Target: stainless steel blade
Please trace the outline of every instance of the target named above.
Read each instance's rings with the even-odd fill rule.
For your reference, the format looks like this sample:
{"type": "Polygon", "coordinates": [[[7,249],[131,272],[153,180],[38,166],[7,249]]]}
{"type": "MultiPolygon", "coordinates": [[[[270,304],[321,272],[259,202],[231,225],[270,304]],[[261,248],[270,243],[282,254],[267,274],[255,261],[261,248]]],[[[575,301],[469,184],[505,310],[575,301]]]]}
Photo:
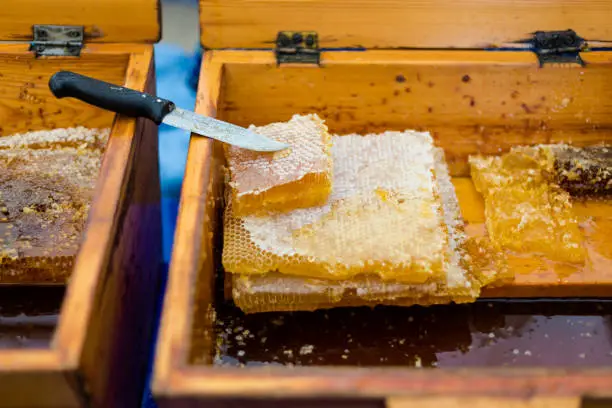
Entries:
{"type": "Polygon", "coordinates": [[[289,145],[279,142],[256,133],[242,127],[191,112],[177,107],[170,113],[164,117],[163,122],[168,125],[186,130],[233,145],[250,150],[256,151],[267,152],[279,151],[288,148],[289,145]]]}

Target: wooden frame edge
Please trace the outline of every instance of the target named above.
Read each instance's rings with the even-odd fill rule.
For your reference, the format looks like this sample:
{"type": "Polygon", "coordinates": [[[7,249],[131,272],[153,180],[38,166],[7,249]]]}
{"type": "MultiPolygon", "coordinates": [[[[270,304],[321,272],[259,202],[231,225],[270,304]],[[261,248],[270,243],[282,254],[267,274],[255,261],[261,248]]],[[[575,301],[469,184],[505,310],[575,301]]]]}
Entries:
{"type": "Polygon", "coordinates": [[[156,43],[160,42],[163,36],[163,29],[162,18],[163,20],[162,11],[162,3],[161,5],[162,0],[156,0],[156,4],[155,6],[157,13],[157,25],[158,29],[157,32],[157,36],[152,42],[152,43],[156,43]]]}
{"type": "Polygon", "coordinates": [[[63,369],[60,353],[53,349],[20,349],[16,350],[12,349],[0,350],[0,373],[5,372],[17,372],[33,370],[60,371],[63,369]]]}
{"type": "Polygon", "coordinates": [[[110,44],[152,44],[159,41],[161,37],[161,0],[132,0],[128,1],[106,0],[93,5],[91,1],[76,1],[60,0],[48,5],[34,0],[4,0],[3,5],[8,14],[2,16],[4,28],[0,34],[2,41],[21,41],[29,43],[34,38],[30,27],[34,24],[84,25],[85,43],[110,44]],[[72,6],[74,10],[66,13],[64,9],[72,6]],[[11,9],[23,9],[15,12],[11,9]]]}
{"type": "Polygon", "coordinates": [[[435,397],[431,398],[425,397],[398,397],[386,399],[386,408],[407,408],[411,407],[428,408],[486,408],[490,407],[507,408],[584,408],[581,398],[563,397],[541,397],[515,398],[493,397],[467,397],[461,400],[451,397],[435,397]]]}
{"type": "MultiPolygon", "coordinates": [[[[188,350],[180,349],[181,342],[190,336],[192,318],[191,313],[185,314],[184,311],[192,311],[195,283],[190,275],[191,271],[199,271],[200,250],[205,239],[198,223],[204,223],[206,209],[207,181],[209,173],[209,167],[213,144],[211,140],[205,138],[192,136],[190,141],[186,168],[181,196],[166,290],[154,362],[152,389],[155,396],[172,394],[178,373],[187,363],[188,350]]],[[[213,52],[207,52],[203,57],[203,64],[210,68],[200,70],[199,84],[207,90],[205,96],[197,97],[195,110],[197,113],[215,117],[223,72],[223,64],[213,61],[213,52]]]]}
{"type": "MultiPolygon", "coordinates": [[[[373,10],[368,3],[347,3],[340,0],[313,0],[306,2],[287,3],[280,7],[274,7],[275,0],[200,0],[199,24],[201,29],[199,41],[204,47],[215,49],[239,48],[249,50],[272,46],[276,33],[281,30],[299,30],[307,20],[308,29],[319,33],[321,48],[356,48],[449,48],[478,49],[500,46],[530,37],[530,33],[540,30],[561,30],[570,28],[590,40],[606,39],[610,37],[609,31],[604,22],[609,9],[592,1],[581,2],[582,9],[575,9],[571,15],[562,12],[553,1],[540,1],[536,7],[531,1],[497,1],[494,6],[479,2],[460,3],[453,1],[420,2],[414,1],[388,1],[373,10]],[[429,18],[436,21],[435,27],[428,22],[429,18]]],[[[571,8],[569,1],[557,2],[571,8]]]]}
{"type": "Polygon", "coordinates": [[[307,398],[368,398],[381,399],[398,398],[451,397],[461,398],[468,397],[524,398],[539,397],[612,399],[612,370],[603,368],[560,369],[530,368],[507,369],[503,368],[467,368],[439,370],[435,369],[375,368],[350,368],[294,367],[290,372],[282,368],[235,369],[229,368],[194,367],[189,369],[177,370],[166,377],[160,396],[171,396],[211,398],[307,398]],[[313,390],[318,390],[319,394],[313,394],[313,390]]]}
{"type": "Polygon", "coordinates": [[[49,394],[53,393],[53,403],[65,406],[76,406],[83,402],[82,393],[79,389],[79,382],[77,373],[73,370],[66,368],[62,360],[62,355],[58,350],[48,349],[26,349],[24,350],[6,350],[0,351],[0,396],[0,407],[20,407],[41,406],[49,394]],[[36,383],[42,394],[23,394],[23,391],[29,390],[32,382],[36,383]]]}
{"type": "MultiPolygon", "coordinates": [[[[99,55],[110,54],[136,54],[146,52],[147,48],[152,46],[148,44],[121,44],[91,43],[85,45],[82,50],[82,55],[86,55],[95,54],[99,55]]],[[[30,56],[35,59],[34,54],[29,49],[29,44],[21,43],[10,43],[8,44],[2,44],[2,49],[0,53],[18,54],[30,56]]],[[[78,58],[80,57],[51,57],[54,58],[64,58],[69,59],[78,58]]]]}
{"type": "MultiPolygon", "coordinates": [[[[104,279],[103,272],[110,255],[108,251],[116,229],[117,204],[120,203],[125,194],[125,178],[133,164],[133,138],[137,119],[117,115],[112,127],[113,137],[108,141],[107,151],[113,151],[113,154],[105,154],[96,187],[96,196],[88,218],[87,233],[75,262],[72,279],[67,288],[52,346],[61,353],[64,368],[76,369],[79,365],[85,342],[87,327],[92,315],[100,280],[104,279]],[[93,238],[100,235],[102,241],[93,238]],[[104,252],[99,251],[100,246],[104,248],[104,252]],[[99,197],[105,197],[104,201],[99,197]]],[[[129,48],[130,53],[124,86],[143,91],[146,81],[133,81],[128,73],[142,68],[145,72],[153,57],[153,45],[143,45],[129,48]]],[[[102,47],[113,53],[119,47],[102,47]]]]}
{"type": "MultiPolygon", "coordinates": [[[[327,64],[352,64],[356,65],[381,63],[389,65],[398,64],[429,64],[433,62],[437,64],[452,64],[465,63],[470,65],[499,63],[514,64],[538,64],[537,56],[532,51],[446,50],[377,50],[355,51],[339,51],[330,50],[321,52],[321,64],[323,68],[327,64]]],[[[276,58],[273,50],[217,50],[205,52],[211,59],[214,54],[215,60],[223,64],[269,64],[276,65],[276,58]]],[[[612,62],[612,53],[603,51],[581,52],[581,57],[587,64],[612,62]]]]}

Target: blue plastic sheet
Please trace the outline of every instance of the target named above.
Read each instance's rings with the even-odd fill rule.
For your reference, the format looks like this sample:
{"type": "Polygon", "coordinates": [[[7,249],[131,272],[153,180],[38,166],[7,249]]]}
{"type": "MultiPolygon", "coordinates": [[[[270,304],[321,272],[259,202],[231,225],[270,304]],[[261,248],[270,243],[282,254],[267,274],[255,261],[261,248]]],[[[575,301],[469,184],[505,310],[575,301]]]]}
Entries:
{"type": "MultiPolygon", "coordinates": [[[[184,131],[162,124],[159,129],[160,171],[162,194],[162,212],[163,246],[165,266],[161,271],[160,284],[160,292],[157,306],[155,324],[147,375],[147,382],[142,401],[142,408],[155,408],[156,406],[150,391],[150,384],[160,312],[163,302],[163,297],[167,275],[167,267],[170,257],[175,227],[182,181],[184,173],[190,134],[184,131]]],[[[157,94],[162,97],[171,100],[179,107],[193,111],[195,103],[199,65],[201,58],[200,52],[186,53],[180,47],[162,43],[155,46],[155,57],[157,84],[157,94]]]]}
{"type": "MultiPolygon", "coordinates": [[[[178,203],[185,166],[189,141],[189,132],[162,124],[159,128],[160,170],[161,185],[163,200],[164,260],[169,261],[170,252],[175,224],[175,210],[171,209],[178,203]]],[[[186,54],[180,47],[166,44],[157,44],[155,48],[155,56],[157,83],[157,92],[159,96],[171,100],[179,107],[190,110],[194,110],[197,82],[193,80],[195,69],[199,64],[199,56],[198,52],[186,54]]]]}

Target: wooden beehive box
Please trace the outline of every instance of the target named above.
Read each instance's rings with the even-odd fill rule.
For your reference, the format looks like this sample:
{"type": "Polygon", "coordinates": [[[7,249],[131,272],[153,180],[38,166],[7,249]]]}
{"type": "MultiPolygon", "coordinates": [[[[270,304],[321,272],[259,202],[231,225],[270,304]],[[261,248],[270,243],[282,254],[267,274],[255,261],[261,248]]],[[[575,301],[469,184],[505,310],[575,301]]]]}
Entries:
{"type": "Polygon", "coordinates": [[[0,293],[0,407],[138,406],[144,382],[161,255],[161,226],[157,128],[152,122],[115,115],[73,99],[56,99],[48,89],[48,80],[58,70],[69,70],[142,91],[155,92],[153,45],[161,37],[158,0],[65,1],[5,0],[0,13],[0,77],[0,137],[22,132],[82,126],[111,129],[84,235],[71,276],[60,277],[59,284],[69,280],[64,294],[62,287],[24,288],[23,284],[58,283],[57,278],[35,274],[12,283],[5,277],[0,293]],[[47,28],[33,25],[74,26],[66,29],[73,34],[54,45],[46,42],[54,36],[44,33],[47,28]],[[30,49],[30,43],[35,39],[43,42],[30,49]],[[57,324],[52,314],[61,309],[57,324]],[[60,55],[67,50],[75,56],[60,55]],[[15,346],[19,341],[30,346],[15,346]],[[85,33],[81,44],[80,30],[85,33]],[[52,333],[50,341],[44,337],[52,333]]]}
{"type": "MultiPolygon", "coordinates": [[[[574,273],[560,285],[558,277],[537,279],[524,271],[511,286],[485,291],[486,298],[520,297],[524,300],[444,307],[359,309],[244,315],[223,301],[223,289],[219,289],[222,179],[219,167],[225,162],[219,143],[196,137],[191,139],[156,358],[153,391],[161,406],[236,406],[457,407],[462,406],[573,407],[612,402],[612,354],[608,335],[610,303],[595,298],[612,296],[612,263],[607,240],[600,236],[601,263],[589,272],[574,273]],[[569,298],[567,301],[534,302],[530,297],[569,298]],[[578,301],[576,297],[591,297],[591,302],[578,301]]],[[[444,150],[454,178],[469,176],[467,156],[474,153],[497,154],[515,145],[565,141],[579,146],[612,141],[612,53],[604,49],[612,31],[606,23],[612,16],[612,1],[402,1],[358,2],[343,0],[296,2],[273,0],[200,0],[202,43],[207,49],[202,62],[196,111],[244,126],[288,120],[292,114],[316,112],[325,118],[331,132],[340,134],[412,129],[428,130],[444,150]],[[297,63],[277,43],[278,32],[315,31],[320,54],[299,53],[297,63]],[[564,31],[570,29],[589,42],[589,52],[571,41],[562,43],[566,53],[547,54],[538,31],[564,31]]],[[[483,205],[468,191],[458,192],[465,221],[482,223],[483,205]]],[[[588,208],[589,216],[606,218],[612,213],[608,204],[588,208]]]]}

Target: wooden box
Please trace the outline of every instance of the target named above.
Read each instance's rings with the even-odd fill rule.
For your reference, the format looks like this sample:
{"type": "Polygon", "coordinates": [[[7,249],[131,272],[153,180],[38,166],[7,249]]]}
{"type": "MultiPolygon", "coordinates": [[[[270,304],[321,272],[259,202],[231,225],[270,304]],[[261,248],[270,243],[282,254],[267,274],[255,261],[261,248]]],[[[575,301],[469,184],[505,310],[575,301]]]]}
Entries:
{"type": "MultiPolygon", "coordinates": [[[[359,309],[244,315],[223,300],[220,240],[224,157],[219,144],[204,138],[191,138],[155,364],[153,391],[161,406],[400,407],[565,407],[612,406],[612,359],[609,332],[610,303],[597,297],[612,297],[612,243],[601,238],[602,263],[590,273],[576,273],[561,283],[558,277],[537,279],[524,272],[513,285],[486,291],[482,295],[496,300],[467,306],[359,309]],[[499,297],[524,297],[519,301],[501,302],[499,297]],[[550,298],[538,303],[534,297],[550,298]]],[[[273,0],[200,0],[202,44],[208,48],[203,57],[196,111],[244,126],[288,120],[292,114],[315,112],[325,117],[331,132],[340,134],[412,129],[428,130],[445,152],[453,177],[468,177],[467,156],[476,153],[498,154],[514,145],[564,141],[583,146],[612,140],[612,55],[600,41],[612,38],[612,30],[604,23],[612,17],[612,1],[410,1],[358,2],[343,0],[296,2],[273,0]],[[279,31],[309,30],[318,34],[320,65],[312,54],[300,53],[301,61],[285,62],[291,51],[275,45],[279,31]],[[577,41],[572,52],[546,54],[537,31],[561,31],[569,29],[590,41],[589,53],[577,41]]],[[[465,193],[458,195],[466,221],[482,222],[482,203],[465,193]]],[[[590,217],[609,217],[612,211],[608,203],[588,208],[590,217]]]]}
{"type": "Polygon", "coordinates": [[[32,276],[0,287],[0,355],[0,407],[69,407],[84,406],[113,407],[138,406],[144,385],[161,259],[161,224],[157,126],[149,121],[125,117],[90,106],[75,99],[56,99],[48,89],[48,80],[58,70],[69,70],[142,91],[155,92],[153,45],[160,37],[160,10],[157,0],[66,1],[4,0],[0,15],[0,89],[0,137],[28,131],[82,126],[92,128],[112,128],[96,187],[85,232],[71,276],[64,276],[60,283],[69,282],[65,291],[60,287],[24,288],[24,284],[52,283],[48,276],[32,276]],[[51,37],[37,36],[47,48],[29,47],[39,25],[72,26],[70,43],[44,44],[51,37]],[[50,340],[36,337],[31,347],[10,347],[11,339],[26,340],[39,326],[53,336],[50,340]],[[84,30],[84,41],[79,45],[79,28],[84,30]],[[61,309],[57,324],[53,314],[61,309]],[[65,50],[79,55],[60,55],[65,50]]]}

